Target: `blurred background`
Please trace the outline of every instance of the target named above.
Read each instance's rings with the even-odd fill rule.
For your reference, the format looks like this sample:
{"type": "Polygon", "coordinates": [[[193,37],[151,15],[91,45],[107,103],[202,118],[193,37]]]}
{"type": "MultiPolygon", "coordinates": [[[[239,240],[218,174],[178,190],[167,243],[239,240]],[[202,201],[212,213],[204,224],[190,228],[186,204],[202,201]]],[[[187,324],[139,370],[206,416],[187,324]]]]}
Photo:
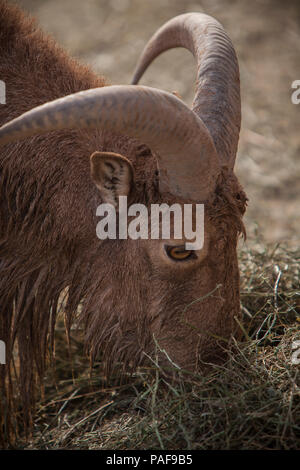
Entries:
{"type": "MultiPolygon", "coordinates": [[[[196,11],[212,15],[222,23],[234,43],[240,66],[242,102],[242,128],[236,167],[236,172],[249,198],[248,210],[245,219],[249,245],[257,238],[257,234],[268,242],[282,242],[294,246],[299,245],[300,215],[300,105],[291,104],[292,82],[300,78],[300,0],[251,0],[141,0],[27,0],[14,0],[19,5],[35,17],[43,30],[50,34],[75,57],[91,65],[95,71],[106,76],[111,84],[128,84],[131,80],[135,65],[148,39],[168,19],[182,13],[196,11]]],[[[188,105],[192,104],[195,76],[195,65],[192,55],[184,49],[175,49],[167,52],[157,59],[148,70],[140,83],[170,91],[177,91],[188,105]]]]}

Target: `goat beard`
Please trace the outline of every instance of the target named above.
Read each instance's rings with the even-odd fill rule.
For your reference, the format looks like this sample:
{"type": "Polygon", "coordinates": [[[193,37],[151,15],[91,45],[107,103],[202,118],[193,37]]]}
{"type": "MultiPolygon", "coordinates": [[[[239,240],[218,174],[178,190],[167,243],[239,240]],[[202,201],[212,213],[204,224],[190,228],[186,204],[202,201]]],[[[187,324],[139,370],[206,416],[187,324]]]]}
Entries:
{"type": "Polygon", "coordinates": [[[119,372],[127,372],[135,370],[137,366],[143,364],[151,349],[151,328],[149,317],[142,311],[141,302],[138,301],[135,293],[126,292],[126,298],[124,298],[124,290],[116,292],[116,286],[107,285],[105,288],[102,282],[89,297],[85,299],[79,319],[79,324],[83,325],[86,348],[93,362],[101,354],[106,376],[109,377],[117,366],[119,372]],[[118,300],[122,297],[122,303],[118,305],[118,300]]]}

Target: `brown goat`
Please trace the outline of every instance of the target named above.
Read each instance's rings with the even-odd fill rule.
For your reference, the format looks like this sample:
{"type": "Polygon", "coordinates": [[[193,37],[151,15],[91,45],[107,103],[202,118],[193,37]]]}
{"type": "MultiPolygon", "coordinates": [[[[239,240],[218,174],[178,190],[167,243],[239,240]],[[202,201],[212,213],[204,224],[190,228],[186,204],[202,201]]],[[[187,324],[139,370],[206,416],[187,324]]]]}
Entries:
{"type": "Polygon", "coordinates": [[[14,344],[18,347],[19,377],[24,409],[30,409],[33,403],[35,374],[43,375],[48,348],[53,346],[55,320],[61,294],[67,289],[68,295],[65,310],[68,328],[75,316],[84,327],[87,348],[93,359],[100,351],[108,372],[119,363],[126,370],[142,363],[155,349],[154,336],[161,349],[160,358],[162,364],[172,362],[185,369],[194,370],[206,362],[219,361],[231,336],[237,332],[235,317],[239,317],[239,274],[236,250],[238,237],[244,230],[242,219],[246,204],[246,197],[233,172],[240,126],[240,100],[238,63],[231,43],[219,22],[205,15],[193,13],[174,18],[159,30],[145,49],[134,78],[135,85],[145,69],[158,54],[173,47],[185,47],[193,53],[197,63],[197,87],[192,110],[172,94],[142,86],[105,86],[105,80],[70,58],[50,39],[44,36],[19,9],[0,0],[0,79],[6,83],[6,105],[0,104],[0,176],[0,339],[6,342],[6,365],[0,365],[2,395],[0,404],[3,411],[13,401],[10,375],[14,344]],[[102,201],[116,204],[119,195],[127,195],[131,203],[143,203],[148,207],[154,203],[205,203],[205,238],[203,248],[191,254],[183,248],[185,240],[99,240],[96,235],[96,209],[102,201]]]}

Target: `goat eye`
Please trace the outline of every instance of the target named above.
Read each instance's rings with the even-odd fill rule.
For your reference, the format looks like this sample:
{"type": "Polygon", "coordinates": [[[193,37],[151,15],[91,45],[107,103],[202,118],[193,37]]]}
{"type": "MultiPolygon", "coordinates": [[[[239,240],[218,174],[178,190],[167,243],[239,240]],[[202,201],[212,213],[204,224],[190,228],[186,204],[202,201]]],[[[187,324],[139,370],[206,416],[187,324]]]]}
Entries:
{"type": "Polygon", "coordinates": [[[184,261],[191,258],[196,258],[196,256],[193,250],[185,250],[185,249],[184,245],[180,246],[167,246],[166,244],[165,249],[167,254],[172,260],[179,261],[184,261]]]}

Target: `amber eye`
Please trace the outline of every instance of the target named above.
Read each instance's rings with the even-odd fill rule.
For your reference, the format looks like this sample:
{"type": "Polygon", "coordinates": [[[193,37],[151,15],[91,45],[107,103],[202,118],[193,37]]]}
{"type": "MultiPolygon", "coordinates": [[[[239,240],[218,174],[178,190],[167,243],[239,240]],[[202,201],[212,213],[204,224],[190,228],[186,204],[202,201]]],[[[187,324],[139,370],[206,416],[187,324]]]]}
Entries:
{"type": "Polygon", "coordinates": [[[196,258],[196,256],[193,250],[185,250],[185,246],[184,245],[178,246],[169,246],[165,245],[165,249],[167,254],[172,260],[179,261],[184,261],[191,258],[196,258]]]}

